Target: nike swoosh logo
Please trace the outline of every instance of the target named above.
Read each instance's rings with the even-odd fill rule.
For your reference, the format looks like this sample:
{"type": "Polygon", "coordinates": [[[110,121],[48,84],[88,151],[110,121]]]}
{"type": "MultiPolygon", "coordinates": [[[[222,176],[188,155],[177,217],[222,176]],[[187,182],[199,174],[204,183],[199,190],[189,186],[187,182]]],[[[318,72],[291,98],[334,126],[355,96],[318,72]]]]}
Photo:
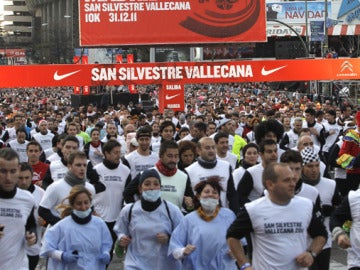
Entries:
{"type": "Polygon", "coordinates": [[[59,76],[58,71],[55,72],[53,77],[55,81],[56,80],[57,81],[62,80],[77,73],[81,71],[82,70],[78,70],[76,71],[72,71],[74,72],[67,73],[60,75],[59,76]]]}
{"type": "Polygon", "coordinates": [[[172,96],[166,95],[165,98],[166,100],[170,100],[180,95],[181,94],[177,94],[172,96]]]}
{"type": "Polygon", "coordinates": [[[265,69],[265,67],[262,68],[261,73],[263,76],[267,76],[273,73],[286,67],[286,66],[287,65],[276,68],[268,70],[265,69]]]}

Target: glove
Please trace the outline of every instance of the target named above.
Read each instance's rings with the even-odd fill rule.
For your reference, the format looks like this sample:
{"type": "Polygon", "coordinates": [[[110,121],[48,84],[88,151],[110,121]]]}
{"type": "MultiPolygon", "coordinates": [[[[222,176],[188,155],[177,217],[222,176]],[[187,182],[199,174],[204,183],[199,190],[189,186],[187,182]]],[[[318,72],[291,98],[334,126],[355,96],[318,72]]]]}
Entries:
{"type": "Polygon", "coordinates": [[[99,261],[104,264],[106,264],[106,265],[110,263],[110,256],[108,252],[104,252],[104,253],[98,256],[99,261]]]}
{"type": "Polygon", "coordinates": [[[79,257],[79,255],[78,254],[74,254],[74,250],[73,252],[69,251],[65,251],[63,252],[61,257],[62,261],[69,263],[71,263],[76,262],[79,257]]]}

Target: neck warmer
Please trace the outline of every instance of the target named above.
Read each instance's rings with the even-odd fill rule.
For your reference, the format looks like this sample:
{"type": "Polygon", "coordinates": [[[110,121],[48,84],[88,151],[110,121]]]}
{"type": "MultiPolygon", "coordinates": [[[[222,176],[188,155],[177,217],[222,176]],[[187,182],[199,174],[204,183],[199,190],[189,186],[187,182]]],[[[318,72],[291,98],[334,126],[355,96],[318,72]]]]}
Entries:
{"type": "Polygon", "coordinates": [[[161,161],[160,159],[156,164],[156,166],[160,173],[166,176],[170,177],[176,174],[177,170],[176,166],[174,169],[170,169],[165,166],[161,161]]]}
{"type": "Polygon", "coordinates": [[[303,182],[301,178],[297,183],[295,187],[295,195],[299,193],[301,190],[301,189],[303,182]]]}
{"type": "Polygon", "coordinates": [[[81,218],[77,216],[72,212],[71,211],[71,216],[74,221],[79,224],[85,224],[91,221],[92,215],[92,213],[90,213],[87,217],[83,218],[81,218]]]}
{"type": "Polygon", "coordinates": [[[198,215],[204,220],[208,222],[212,220],[218,215],[220,208],[220,206],[217,206],[215,210],[211,215],[207,215],[204,210],[200,207],[197,209],[198,215]]]}
{"type": "Polygon", "coordinates": [[[9,199],[13,198],[16,194],[17,189],[16,187],[11,191],[4,191],[1,187],[0,190],[0,198],[5,199],[9,199]]]}
{"type": "Polygon", "coordinates": [[[68,171],[65,176],[64,178],[65,182],[69,184],[69,185],[73,187],[73,186],[78,185],[85,185],[86,180],[84,179],[80,179],[73,174],[72,172],[68,171]]]}
{"type": "Polygon", "coordinates": [[[315,180],[310,179],[306,176],[303,173],[301,176],[301,180],[305,183],[310,185],[313,186],[317,185],[320,181],[321,180],[320,173],[319,175],[317,179],[318,180],[313,181],[315,180]]]}
{"type": "Polygon", "coordinates": [[[141,199],[141,206],[143,209],[144,210],[148,212],[152,212],[152,211],[156,210],[161,203],[161,199],[160,197],[157,201],[153,202],[147,201],[142,198],[141,199]]]}
{"type": "Polygon", "coordinates": [[[92,144],[90,145],[96,148],[100,146],[101,145],[101,141],[99,140],[97,143],[93,142],[89,143],[92,144]]]}
{"type": "Polygon", "coordinates": [[[241,162],[241,166],[245,169],[247,169],[255,165],[257,164],[255,164],[253,165],[247,162],[243,159],[241,162]]]}
{"type": "Polygon", "coordinates": [[[61,159],[61,163],[62,161],[63,165],[67,166],[67,162],[62,155],[61,159]]]}
{"type": "Polygon", "coordinates": [[[29,190],[32,194],[35,190],[35,188],[34,184],[31,184],[28,189],[28,192],[29,190]]]}
{"type": "Polygon", "coordinates": [[[316,121],[312,122],[314,123],[307,122],[308,128],[314,127],[316,123],[316,121]]]}
{"type": "Polygon", "coordinates": [[[104,159],[103,162],[104,166],[109,169],[112,170],[117,168],[120,164],[120,162],[118,163],[114,163],[106,159],[104,159]]]}
{"type": "Polygon", "coordinates": [[[204,160],[200,157],[199,156],[197,160],[201,167],[203,167],[207,169],[211,169],[215,167],[217,163],[217,159],[216,159],[213,161],[206,161],[204,160]]]}

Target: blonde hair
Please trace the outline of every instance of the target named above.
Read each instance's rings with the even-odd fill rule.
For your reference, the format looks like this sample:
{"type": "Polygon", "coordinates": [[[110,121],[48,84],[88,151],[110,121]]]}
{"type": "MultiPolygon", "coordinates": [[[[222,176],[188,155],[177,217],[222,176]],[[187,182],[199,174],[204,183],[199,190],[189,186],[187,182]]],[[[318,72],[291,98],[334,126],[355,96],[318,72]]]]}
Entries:
{"type": "Polygon", "coordinates": [[[91,203],[92,197],[92,195],[89,190],[84,187],[86,186],[80,185],[76,185],[74,186],[73,186],[68,196],[63,200],[61,204],[56,207],[56,209],[62,209],[61,218],[63,218],[69,215],[73,209],[74,203],[78,195],[83,193],[87,194],[91,203]],[[64,203],[67,199],[68,200],[68,204],[64,203]]]}

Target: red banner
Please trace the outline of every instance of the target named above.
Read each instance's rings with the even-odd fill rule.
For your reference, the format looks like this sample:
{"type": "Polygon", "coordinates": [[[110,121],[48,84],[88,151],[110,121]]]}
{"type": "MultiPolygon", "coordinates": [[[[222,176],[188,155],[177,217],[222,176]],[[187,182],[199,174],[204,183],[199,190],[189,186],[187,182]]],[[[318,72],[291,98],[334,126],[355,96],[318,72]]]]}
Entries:
{"type": "MultiPolygon", "coordinates": [[[[75,84],[73,93],[76,94],[81,94],[81,90],[79,86],[76,85],[75,84]]],[[[73,58],[73,62],[76,64],[80,64],[80,56],[74,56],[73,58]]]]}
{"type": "Polygon", "coordinates": [[[2,56],[7,57],[17,58],[26,57],[26,50],[24,49],[17,49],[7,48],[5,49],[0,49],[0,55],[4,55],[2,56]]]}
{"type": "Polygon", "coordinates": [[[266,40],[265,0],[251,0],[247,1],[233,0],[146,0],[139,1],[129,0],[116,1],[108,0],[79,0],[79,13],[80,23],[79,28],[80,46],[138,45],[161,44],[181,44],[245,42],[262,42],[266,40]]]}
{"type": "Polygon", "coordinates": [[[69,86],[78,85],[99,86],[114,85],[178,83],[184,84],[207,83],[248,82],[285,81],[328,80],[360,80],[360,58],[347,58],[345,59],[308,59],[286,60],[257,60],[221,62],[188,62],[154,63],[114,64],[103,65],[95,64],[79,65],[81,64],[7,66],[0,66],[0,87],[69,86]]]}
{"type": "MultiPolygon", "coordinates": [[[[132,54],[127,54],[127,63],[131,64],[134,63],[134,55],[132,54]]],[[[130,93],[134,94],[135,92],[136,94],[136,89],[134,84],[130,84],[128,87],[130,93]]]]}
{"type": "Polygon", "coordinates": [[[184,111],[184,102],[185,98],[184,93],[184,85],[180,83],[170,83],[164,82],[159,89],[159,112],[163,112],[165,108],[173,109],[175,111],[184,111]]]}

